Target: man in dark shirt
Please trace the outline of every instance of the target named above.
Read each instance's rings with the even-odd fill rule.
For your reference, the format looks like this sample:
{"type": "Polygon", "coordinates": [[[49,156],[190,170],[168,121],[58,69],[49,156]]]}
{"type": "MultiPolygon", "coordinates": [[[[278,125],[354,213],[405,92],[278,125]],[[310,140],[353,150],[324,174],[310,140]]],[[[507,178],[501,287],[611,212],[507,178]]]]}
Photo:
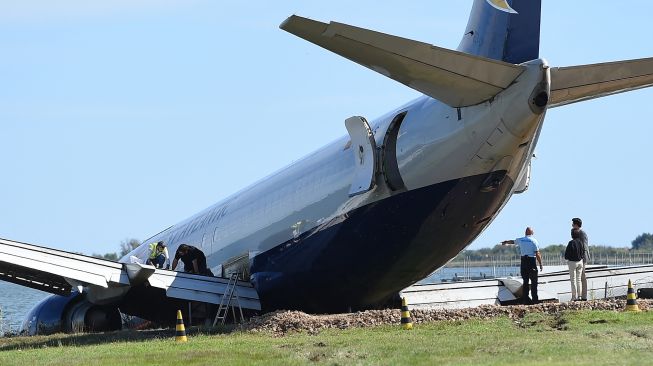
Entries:
{"type": "Polygon", "coordinates": [[[188,273],[207,275],[212,275],[212,273],[207,269],[206,258],[203,252],[199,249],[193,246],[185,244],[181,244],[178,248],[175,254],[175,257],[172,264],[172,270],[175,270],[180,259],[184,264],[184,271],[188,273]]]}
{"type": "Polygon", "coordinates": [[[571,235],[572,239],[568,244],[566,248],[564,257],[568,262],[569,272],[571,284],[571,301],[576,301],[581,300],[581,292],[582,288],[581,281],[581,276],[583,269],[584,247],[580,237],[580,229],[571,229],[571,235]]]}
{"type": "Polygon", "coordinates": [[[576,229],[579,230],[580,240],[583,244],[583,248],[584,252],[582,269],[581,280],[582,289],[579,297],[581,300],[586,301],[588,292],[587,287],[586,268],[588,264],[591,259],[589,249],[588,238],[586,233],[581,229],[582,225],[582,220],[579,218],[572,218],[572,229],[576,229]]]}

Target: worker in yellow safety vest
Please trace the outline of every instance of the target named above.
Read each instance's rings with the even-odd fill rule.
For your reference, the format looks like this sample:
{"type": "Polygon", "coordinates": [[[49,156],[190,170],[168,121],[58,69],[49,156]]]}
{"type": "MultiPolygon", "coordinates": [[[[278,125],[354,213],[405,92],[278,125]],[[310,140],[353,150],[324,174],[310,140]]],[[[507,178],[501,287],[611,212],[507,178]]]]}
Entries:
{"type": "Polygon", "coordinates": [[[165,268],[168,269],[169,267],[169,256],[167,246],[161,241],[149,244],[150,252],[148,259],[147,258],[146,264],[153,265],[157,268],[164,268],[164,264],[168,263],[165,268]]]}

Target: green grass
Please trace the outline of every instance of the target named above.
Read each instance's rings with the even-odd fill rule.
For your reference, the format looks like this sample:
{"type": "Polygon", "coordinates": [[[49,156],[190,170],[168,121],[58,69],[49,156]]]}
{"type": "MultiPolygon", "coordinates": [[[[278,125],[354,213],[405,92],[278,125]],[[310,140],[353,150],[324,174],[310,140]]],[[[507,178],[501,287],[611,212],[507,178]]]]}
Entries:
{"type": "Polygon", "coordinates": [[[384,365],[442,364],[473,365],[545,364],[551,365],[647,364],[653,359],[653,312],[621,313],[602,311],[579,311],[554,315],[530,314],[518,321],[503,318],[422,324],[415,324],[413,331],[403,331],[399,325],[360,329],[322,331],[318,334],[294,333],[279,338],[271,335],[238,332],[218,334],[195,334],[190,331],[188,343],[175,343],[174,330],[161,332],[122,332],[100,335],[57,335],[48,337],[0,338],[0,365],[237,365],[300,365],[313,364],[336,365],[361,364],[384,365]]]}

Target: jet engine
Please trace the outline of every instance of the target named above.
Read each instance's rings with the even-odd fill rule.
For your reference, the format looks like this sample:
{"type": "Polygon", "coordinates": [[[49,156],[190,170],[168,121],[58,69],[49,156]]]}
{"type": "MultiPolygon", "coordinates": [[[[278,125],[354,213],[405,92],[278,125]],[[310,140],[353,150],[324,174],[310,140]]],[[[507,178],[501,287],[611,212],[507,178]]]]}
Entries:
{"type": "Polygon", "coordinates": [[[77,292],[73,292],[70,296],[50,295],[32,308],[23,321],[21,333],[27,335],[45,335],[60,332],[72,333],[81,332],[95,332],[119,330],[122,328],[122,321],[120,312],[116,306],[106,305],[95,305],[86,300],[85,296],[77,292]]]}

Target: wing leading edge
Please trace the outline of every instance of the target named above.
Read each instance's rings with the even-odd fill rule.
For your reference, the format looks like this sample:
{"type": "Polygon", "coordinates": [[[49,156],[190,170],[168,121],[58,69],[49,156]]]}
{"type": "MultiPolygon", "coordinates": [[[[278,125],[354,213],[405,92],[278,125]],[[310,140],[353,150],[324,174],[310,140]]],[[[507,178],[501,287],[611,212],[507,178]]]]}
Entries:
{"type": "Polygon", "coordinates": [[[103,288],[130,285],[129,278],[122,264],[115,262],[19,242],[4,239],[0,239],[0,279],[21,285],[60,295],[68,295],[73,287],[86,286],[90,285],[103,288]]]}
{"type": "Polygon", "coordinates": [[[442,48],[428,44],[344,24],[332,22],[328,24],[293,15],[281,24],[280,28],[318,45],[394,80],[454,107],[461,107],[475,105],[487,100],[509,87],[516,78],[524,71],[525,67],[442,48]]]}

